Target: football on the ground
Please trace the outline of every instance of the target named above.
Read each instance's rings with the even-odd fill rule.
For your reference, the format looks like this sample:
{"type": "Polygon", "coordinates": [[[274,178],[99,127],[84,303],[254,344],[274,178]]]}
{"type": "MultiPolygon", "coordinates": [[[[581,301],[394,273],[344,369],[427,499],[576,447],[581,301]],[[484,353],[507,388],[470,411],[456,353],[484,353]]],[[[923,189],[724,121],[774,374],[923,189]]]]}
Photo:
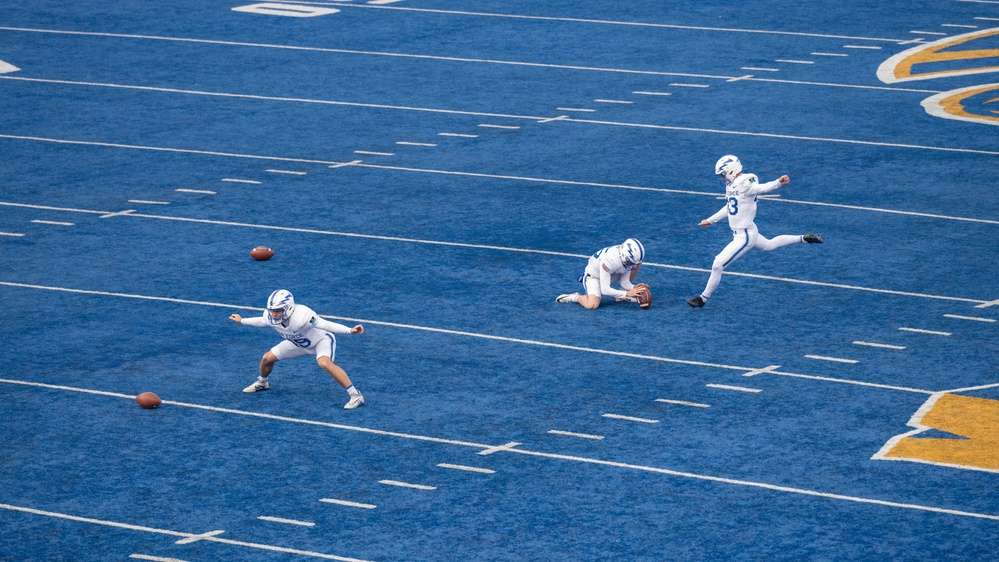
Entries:
{"type": "Polygon", "coordinates": [[[155,393],[149,392],[145,392],[136,396],[135,400],[142,408],[149,409],[155,408],[161,404],[161,400],[155,393]]]}
{"type": "Polygon", "coordinates": [[[259,261],[264,261],[268,260],[275,255],[274,251],[268,247],[264,246],[259,246],[250,251],[250,256],[259,261]]]}
{"type": "Polygon", "coordinates": [[[652,295],[650,290],[648,286],[644,286],[637,294],[638,302],[640,308],[647,310],[651,306],[652,300],[652,295]]]}

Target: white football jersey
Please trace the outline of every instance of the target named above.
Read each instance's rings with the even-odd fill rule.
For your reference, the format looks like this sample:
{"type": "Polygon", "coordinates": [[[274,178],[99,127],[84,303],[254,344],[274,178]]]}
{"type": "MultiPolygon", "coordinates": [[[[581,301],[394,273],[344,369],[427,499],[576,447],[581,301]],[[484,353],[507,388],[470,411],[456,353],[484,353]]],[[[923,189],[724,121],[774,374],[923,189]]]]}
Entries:
{"type": "Polygon", "coordinates": [[[730,228],[734,230],[746,229],[753,225],[757,211],[757,196],[774,190],[782,185],[777,180],[760,185],[757,175],[751,174],[740,174],[733,182],[726,187],[726,209],[730,228]]]}
{"type": "Polygon", "coordinates": [[[270,323],[267,317],[269,313],[265,309],[263,317],[265,323],[276,330],[283,338],[302,348],[310,349],[316,346],[322,338],[326,336],[329,331],[321,329],[316,324],[326,325],[325,320],[321,318],[309,307],[297,304],[286,325],[275,325],[270,323]]]}
{"type": "Polygon", "coordinates": [[[585,271],[589,276],[599,278],[602,270],[610,275],[623,275],[630,271],[624,264],[620,252],[620,246],[616,245],[599,250],[599,251],[589,258],[585,271]]]}

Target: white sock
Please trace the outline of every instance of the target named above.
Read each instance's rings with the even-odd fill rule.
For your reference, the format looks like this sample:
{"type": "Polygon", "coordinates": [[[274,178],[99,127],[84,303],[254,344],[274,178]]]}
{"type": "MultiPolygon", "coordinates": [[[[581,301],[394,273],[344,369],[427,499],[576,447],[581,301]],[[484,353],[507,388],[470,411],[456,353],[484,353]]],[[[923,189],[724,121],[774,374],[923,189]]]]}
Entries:
{"type": "Polygon", "coordinates": [[[350,387],[346,389],[349,395],[352,396],[359,395],[360,393],[352,384],[350,387]]]}

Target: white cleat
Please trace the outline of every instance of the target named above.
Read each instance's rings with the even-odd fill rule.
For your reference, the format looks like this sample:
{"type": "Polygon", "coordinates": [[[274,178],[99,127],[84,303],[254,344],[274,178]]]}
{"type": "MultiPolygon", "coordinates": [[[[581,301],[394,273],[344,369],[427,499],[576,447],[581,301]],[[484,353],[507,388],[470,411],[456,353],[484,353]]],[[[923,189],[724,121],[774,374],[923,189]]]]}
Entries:
{"type": "Polygon", "coordinates": [[[578,297],[579,293],[572,293],[570,294],[561,294],[556,298],[556,302],[561,303],[569,303],[574,302],[573,299],[574,297],[578,297]]]}
{"type": "Polygon", "coordinates": [[[251,393],[261,391],[265,391],[269,389],[269,385],[267,381],[257,381],[242,390],[245,393],[251,393]]]}
{"type": "Polygon", "coordinates": [[[364,404],[364,400],[363,396],[359,393],[355,395],[351,395],[350,400],[344,405],[343,409],[348,410],[354,409],[364,404]]]}

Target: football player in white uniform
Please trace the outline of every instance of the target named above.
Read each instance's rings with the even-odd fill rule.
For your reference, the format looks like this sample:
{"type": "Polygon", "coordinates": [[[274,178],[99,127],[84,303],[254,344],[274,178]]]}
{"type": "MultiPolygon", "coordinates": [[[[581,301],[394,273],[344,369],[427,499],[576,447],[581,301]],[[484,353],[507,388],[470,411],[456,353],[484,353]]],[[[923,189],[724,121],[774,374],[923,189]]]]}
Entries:
{"type": "Polygon", "coordinates": [[[771,182],[760,184],[756,175],[742,172],[742,164],[736,156],[725,155],[716,162],[715,174],[721,176],[726,186],[726,205],[709,218],[700,221],[699,226],[707,227],[727,217],[733,234],[733,240],[716,257],[712,265],[710,277],[704,290],[700,295],[687,300],[690,307],[701,308],[720,282],[723,271],[731,264],[750,250],[770,251],[790,244],[800,243],[819,244],[823,242],[822,236],[817,234],[795,235],[780,235],[771,240],[759,234],[757,227],[754,222],[757,209],[757,199],[759,195],[773,191],[791,182],[787,174],[771,182]]]}
{"type": "Polygon", "coordinates": [[[259,366],[258,380],[243,390],[248,393],[269,390],[268,378],[277,361],[309,355],[315,356],[320,367],[326,371],[348,392],[349,400],[343,409],[354,409],[365,403],[363,396],[353,385],[346,372],[333,362],[336,348],[335,334],[363,334],[364,328],[359,324],[352,328],[323,319],[307,306],[295,304],[293,295],[286,290],[277,290],[270,295],[263,316],[243,319],[239,314],[231,314],[230,319],[240,324],[258,327],[272,326],[285,340],[264,353],[259,366]]]}
{"type": "Polygon", "coordinates": [[[633,284],[645,256],[644,248],[638,240],[630,238],[623,243],[602,249],[589,258],[587,265],[577,279],[584,285],[585,294],[575,293],[558,295],[555,302],[564,303],[576,302],[587,309],[595,309],[599,307],[602,295],[612,296],[618,301],[626,301],[637,302],[637,295],[642,285],[633,284]],[[621,289],[615,289],[611,285],[619,282],[621,289]]]}

